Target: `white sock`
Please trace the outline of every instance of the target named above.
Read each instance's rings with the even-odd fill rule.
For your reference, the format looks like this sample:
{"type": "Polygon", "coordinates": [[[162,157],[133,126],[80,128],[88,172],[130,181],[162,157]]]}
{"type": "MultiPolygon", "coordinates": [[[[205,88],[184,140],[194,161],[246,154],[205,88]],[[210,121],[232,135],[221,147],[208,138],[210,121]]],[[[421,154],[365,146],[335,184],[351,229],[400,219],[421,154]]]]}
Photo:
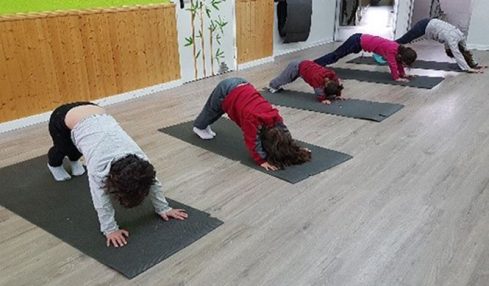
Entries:
{"type": "Polygon", "coordinates": [[[65,181],[71,179],[71,177],[67,172],[62,165],[57,167],[53,167],[48,164],[49,165],[47,165],[55,180],[58,181],[65,181]]]}
{"type": "Polygon", "coordinates": [[[209,133],[214,137],[216,136],[216,133],[211,129],[210,125],[208,126],[207,126],[205,130],[209,133]]]}
{"type": "Polygon", "coordinates": [[[283,90],[282,88],[277,88],[277,89],[270,87],[268,87],[269,92],[274,93],[275,93],[279,92],[283,90]]]}
{"type": "Polygon", "coordinates": [[[79,160],[75,161],[70,161],[71,168],[71,172],[73,176],[80,176],[84,174],[85,173],[85,169],[82,164],[79,160]]]}
{"type": "Polygon", "coordinates": [[[201,139],[210,140],[208,139],[213,139],[214,136],[206,129],[200,129],[196,127],[193,127],[193,132],[197,134],[201,139]]]}

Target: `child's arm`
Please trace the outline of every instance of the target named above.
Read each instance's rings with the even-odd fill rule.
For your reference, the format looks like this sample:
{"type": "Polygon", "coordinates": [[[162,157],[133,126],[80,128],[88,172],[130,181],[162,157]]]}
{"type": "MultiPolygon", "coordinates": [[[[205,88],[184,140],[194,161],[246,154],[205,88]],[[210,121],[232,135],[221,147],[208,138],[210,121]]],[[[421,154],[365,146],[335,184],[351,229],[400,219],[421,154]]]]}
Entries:
{"type": "Polygon", "coordinates": [[[119,230],[119,226],[115,220],[115,212],[111,202],[109,196],[105,191],[103,187],[103,180],[106,178],[100,178],[93,176],[89,175],[89,185],[93,204],[98,216],[99,221],[100,225],[100,231],[106,236],[107,240],[107,246],[111,246],[109,245],[112,244],[117,247],[125,245],[127,242],[125,238],[128,236],[128,232],[124,230],[119,230]]]}
{"type": "Polygon", "coordinates": [[[242,126],[241,126],[245,143],[249,153],[252,158],[256,163],[256,164],[266,168],[264,165],[268,161],[266,160],[267,154],[263,148],[259,133],[261,126],[260,124],[249,119],[243,122],[242,126]]]}
{"type": "Polygon", "coordinates": [[[155,179],[155,183],[151,186],[149,194],[149,196],[151,200],[156,213],[160,214],[161,213],[166,212],[172,209],[169,205],[165,198],[163,194],[162,186],[158,179],[155,179]]]}
{"type": "Polygon", "coordinates": [[[399,77],[402,78],[409,78],[406,75],[404,68],[401,62],[397,62],[399,77]]]}
{"type": "Polygon", "coordinates": [[[188,216],[184,209],[172,209],[169,205],[164,196],[162,186],[158,179],[156,178],[154,183],[150,189],[149,196],[151,200],[155,210],[166,222],[171,218],[174,218],[180,220],[185,220],[188,216]]]}
{"type": "Polygon", "coordinates": [[[393,80],[399,80],[401,76],[400,75],[400,70],[402,69],[403,74],[404,72],[404,71],[402,67],[403,66],[399,67],[395,54],[390,54],[385,57],[385,58],[388,63],[389,69],[390,67],[390,72],[393,80]]]}
{"type": "Polygon", "coordinates": [[[448,44],[448,46],[452,53],[457,64],[460,68],[460,69],[464,71],[468,71],[472,69],[470,67],[468,64],[460,51],[458,47],[458,42],[454,41],[450,41],[448,44]]]}
{"type": "Polygon", "coordinates": [[[314,92],[318,101],[325,104],[331,104],[331,101],[327,99],[326,95],[324,91],[324,88],[314,88],[314,92]]]}

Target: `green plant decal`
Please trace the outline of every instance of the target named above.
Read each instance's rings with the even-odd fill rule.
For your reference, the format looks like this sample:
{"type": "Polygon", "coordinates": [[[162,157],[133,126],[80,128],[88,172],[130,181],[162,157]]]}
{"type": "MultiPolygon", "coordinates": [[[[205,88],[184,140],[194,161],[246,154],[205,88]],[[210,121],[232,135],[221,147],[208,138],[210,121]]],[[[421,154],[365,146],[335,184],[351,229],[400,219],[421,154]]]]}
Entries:
{"type": "Polygon", "coordinates": [[[206,68],[206,58],[210,59],[211,68],[210,75],[215,75],[215,64],[222,64],[222,61],[225,59],[224,52],[221,48],[224,34],[224,28],[228,23],[220,16],[220,5],[228,0],[191,0],[190,7],[186,9],[191,15],[191,35],[185,38],[185,47],[192,47],[193,51],[194,65],[194,74],[196,79],[198,76],[198,59],[202,57],[202,69],[204,77],[208,76],[206,68]],[[206,45],[209,44],[210,55],[206,55],[206,45]],[[207,35],[209,38],[207,43],[206,39],[207,35]],[[208,34],[203,32],[207,30],[208,34]],[[196,40],[200,38],[200,42],[196,40]]]}

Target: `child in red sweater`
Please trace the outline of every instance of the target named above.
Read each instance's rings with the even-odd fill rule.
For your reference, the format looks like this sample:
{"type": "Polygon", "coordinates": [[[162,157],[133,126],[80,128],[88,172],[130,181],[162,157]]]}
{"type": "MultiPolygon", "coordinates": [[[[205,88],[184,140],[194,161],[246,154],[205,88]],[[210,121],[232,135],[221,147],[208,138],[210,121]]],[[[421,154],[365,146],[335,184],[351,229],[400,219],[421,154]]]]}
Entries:
{"type": "Polygon", "coordinates": [[[348,38],[343,44],[334,51],[313,61],[320,65],[325,66],[336,62],[347,55],[353,53],[358,53],[363,50],[377,54],[383,57],[387,61],[393,80],[400,81],[409,81],[408,77],[405,73],[403,66],[409,66],[416,60],[417,56],[416,52],[412,49],[399,44],[394,41],[366,34],[357,33],[348,38]]]}
{"type": "Polygon", "coordinates": [[[302,61],[292,61],[283,72],[269,83],[269,91],[273,93],[280,91],[282,86],[296,80],[299,76],[313,88],[318,100],[325,104],[331,104],[331,100],[338,99],[340,98],[343,87],[340,82],[334,71],[319,65],[309,60],[302,61]]]}
{"type": "Polygon", "coordinates": [[[310,160],[311,156],[310,150],[298,146],[292,138],[283,121],[277,109],[273,108],[260,94],[252,85],[242,78],[229,78],[220,82],[213,91],[203,109],[194,122],[194,126],[193,130],[201,139],[213,139],[216,135],[209,126],[216,121],[225,113],[242,129],[245,143],[250,154],[256,163],[267,170],[275,170],[282,169],[287,166],[301,164],[310,160]]]}

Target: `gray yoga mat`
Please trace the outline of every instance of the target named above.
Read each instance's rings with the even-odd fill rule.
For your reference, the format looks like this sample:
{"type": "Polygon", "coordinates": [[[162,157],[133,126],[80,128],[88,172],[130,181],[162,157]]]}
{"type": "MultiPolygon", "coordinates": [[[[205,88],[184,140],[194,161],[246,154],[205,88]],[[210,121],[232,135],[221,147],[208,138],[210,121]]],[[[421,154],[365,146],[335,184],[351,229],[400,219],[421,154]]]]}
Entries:
{"type": "Polygon", "coordinates": [[[335,115],[354,118],[370,120],[380,122],[391,115],[403,108],[404,106],[400,104],[384,103],[353,99],[339,100],[334,101],[329,105],[323,104],[319,102],[314,94],[297,91],[287,90],[283,90],[273,94],[266,90],[261,91],[261,93],[267,100],[273,104],[283,106],[300,109],[335,115]]]}
{"type": "Polygon", "coordinates": [[[218,134],[213,140],[203,140],[193,133],[192,128],[193,120],[176,125],[159,129],[162,132],[175,137],[186,142],[233,160],[238,161],[247,166],[276,177],[291,183],[297,183],[311,176],[315,175],[346,161],[352,158],[352,156],[339,152],[327,149],[300,141],[298,141],[299,145],[308,148],[312,151],[312,160],[301,165],[289,166],[283,170],[273,171],[267,171],[255,163],[250,156],[246,148],[243,138],[242,132],[236,124],[228,119],[222,118],[213,124],[212,129],[218,134]]]}
{"type": "Polygon", "coordinates": [[[171,220],[165,223],[154,211],[149,198],[146,198],[143,204],[132,209],[124,209],[116,202],[112,203],[116,210],[116,218],[121,228],[129,230],[129,240],[127,245],[121,248],[106,247],[105,237],[100,233],[98,219],[92,203],[86,175],[63,182],[55,182],[46,166],[47,158],[43,156],[0,169],[0,178],[2,185],[0,192],[0,204],[20,216],[50,233],[89,256],[131,278],[141,273],[194,242],[216,228],[224,222],[211,217],[206,213],[172,200],[168,200],[172,208],[184,208],[190,216],[186,221],[171,220]]]}
{"type": "Polygon", "coordinates": [[[377,83],[403,86],[414,87],[419,88],[430,89],[441,83],[444,79],[443,77],[439,77],[417,76],[413,78],[408,82],[402,82],[394,81],[391,76],[390,72],[382,72],[362,70],[358,70],[334,67],[334,70],[339,78],[344,79],[351,79],[361,81],[377,83]]]}
{"type": "MultiPolygon", "coordinates": [[[[462,72],[456,63],[442,62],[431,61],[421,60],[417,60],[412,64],[411,68],[426,69],[445,71],[449,71],[462,72]]],[[[349,63],[355,64],[376,65],[380,65],[371,57],[365,57],[361,56],[346,62],[349,63]]]]}

